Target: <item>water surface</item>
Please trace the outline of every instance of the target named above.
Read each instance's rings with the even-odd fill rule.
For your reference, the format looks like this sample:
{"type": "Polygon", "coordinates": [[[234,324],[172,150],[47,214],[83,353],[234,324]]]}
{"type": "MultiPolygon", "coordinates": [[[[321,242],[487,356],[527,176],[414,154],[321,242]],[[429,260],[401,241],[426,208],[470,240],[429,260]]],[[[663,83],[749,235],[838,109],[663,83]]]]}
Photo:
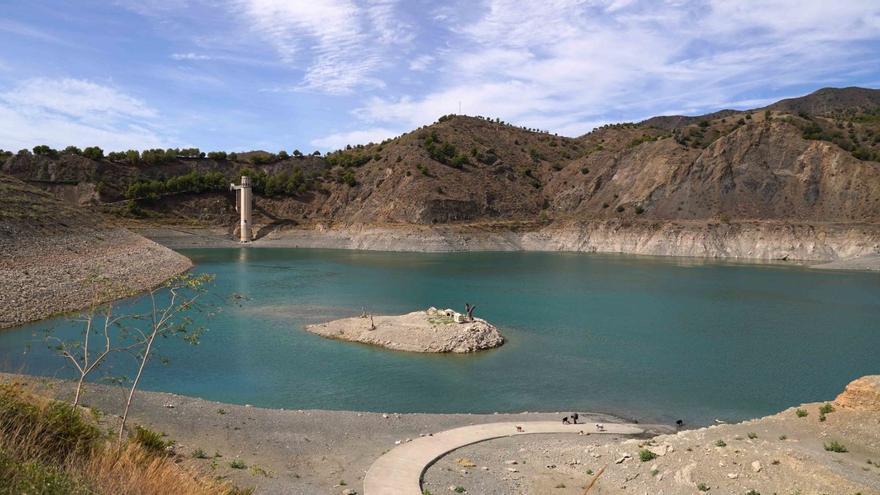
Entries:
{"type": "MultiPolygon", "coordinates": [[[[251,299],[240,305],[227,305],[222,313],[206,322],[210,329],[196,348],[173,340],[160,342],[170,364],[151,363],[144,378],[144,388],[267,407],[341,409],[408,412],[460,412],[593,410],[650,420],[685,419],[691,423],[705,423],[717,418],[736,420],[771,413],[801,402],[833,398],[852,378],[880,371],[880,275],[868,273],[823,271],[791,266],[738,264],[676,259],[566,253],[472,253],[432,254],[282,249],[208,249],[181,251],[196,262],[196,270],[217,275],[212,294],[242,293],[251,299]],[[463,308],[465,302],[477,304],[476,314],[498,325],[509,342],[498,349],[470,356],[409,354],[325,339],[300,330],[305,323],[359,314],[363,306],[376,313],[402,313],[430,306],[463,308]]],[[[58,377],[71,375],[62,359],[50,353],[41,341],[40,330],[51,326],[57,335],[76,336],[76,327],[61,318],[0,333],[0,368],[58,377]]],[[[131,375],[133,360],[119,357],[105,370],[113,375],[131,375]]]]}

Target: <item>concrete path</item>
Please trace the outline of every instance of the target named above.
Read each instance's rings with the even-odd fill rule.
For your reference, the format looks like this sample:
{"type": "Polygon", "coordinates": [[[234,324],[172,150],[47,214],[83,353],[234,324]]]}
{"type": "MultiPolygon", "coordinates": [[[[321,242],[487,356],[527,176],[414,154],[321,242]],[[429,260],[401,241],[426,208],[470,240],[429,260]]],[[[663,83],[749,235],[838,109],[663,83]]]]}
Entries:
{"type": "Polygon", "coordinates": [[[429,465],[444,455],[456,449],[486,440],[517,435],[557,433],[579,434],[579,432],[594,434],[598,433],[635,435],[643,433],[643,429],[632,424],[610,423],[603,423],[604,430],[599,431],[595,424],[564,425],[556,421],[531,421],[529,422],[502,422],[467,426],[444,431],[431,436],[421,437],[395,447],[375,461],[367,472],[364,481],[364,495],[422,495],[421,482],[422,475],[429,465]]]}

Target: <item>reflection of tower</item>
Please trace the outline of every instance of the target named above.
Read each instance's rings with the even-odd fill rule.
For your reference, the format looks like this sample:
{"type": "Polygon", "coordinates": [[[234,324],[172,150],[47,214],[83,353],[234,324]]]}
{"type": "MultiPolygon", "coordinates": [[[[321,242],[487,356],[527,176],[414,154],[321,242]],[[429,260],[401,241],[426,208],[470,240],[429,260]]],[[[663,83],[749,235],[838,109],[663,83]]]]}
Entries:
{"type": "Polygon", "coordinates": [[[240,242],[248,242],[252,240],[252,193],[250,179],[248,176],[242,176],[240,187],[230,183],[230,189],[235,191],[236,197],[236,209],[240,214],[240,242]]]}

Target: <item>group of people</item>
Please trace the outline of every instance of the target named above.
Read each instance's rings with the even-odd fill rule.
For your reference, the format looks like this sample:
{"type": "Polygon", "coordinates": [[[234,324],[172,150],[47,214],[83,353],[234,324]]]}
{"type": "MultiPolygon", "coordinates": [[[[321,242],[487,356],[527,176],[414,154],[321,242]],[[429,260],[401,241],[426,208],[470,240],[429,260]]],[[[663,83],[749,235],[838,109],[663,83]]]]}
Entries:
{"type": "Polygon", "coordinates": [[[578,420],[579,416],[577,412],[573,412],[570,416],[566,416],[562,419],[562,423],[565,424],[578,424],[578,420]]]}

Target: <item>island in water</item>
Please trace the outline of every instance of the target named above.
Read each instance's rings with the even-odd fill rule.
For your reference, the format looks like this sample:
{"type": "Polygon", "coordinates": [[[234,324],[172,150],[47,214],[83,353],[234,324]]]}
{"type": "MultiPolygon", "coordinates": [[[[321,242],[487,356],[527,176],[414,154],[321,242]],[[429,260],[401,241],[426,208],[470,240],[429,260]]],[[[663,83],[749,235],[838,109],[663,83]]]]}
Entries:
{"type": "Polygon", "coordinates": [[[450,309],[439,310],[434,307],[397,316],[375,316],[364,313],[358,317],[345,318],[323,323],[305,326],[307,331],[329,338],[364,343],[400,351],[431,353],[469,353],[499,347],[504,343],[504,338],[495,326],[484,320],[473,316],[473,307],[468,304],[468,310],[463,314],[450,309]]]}

